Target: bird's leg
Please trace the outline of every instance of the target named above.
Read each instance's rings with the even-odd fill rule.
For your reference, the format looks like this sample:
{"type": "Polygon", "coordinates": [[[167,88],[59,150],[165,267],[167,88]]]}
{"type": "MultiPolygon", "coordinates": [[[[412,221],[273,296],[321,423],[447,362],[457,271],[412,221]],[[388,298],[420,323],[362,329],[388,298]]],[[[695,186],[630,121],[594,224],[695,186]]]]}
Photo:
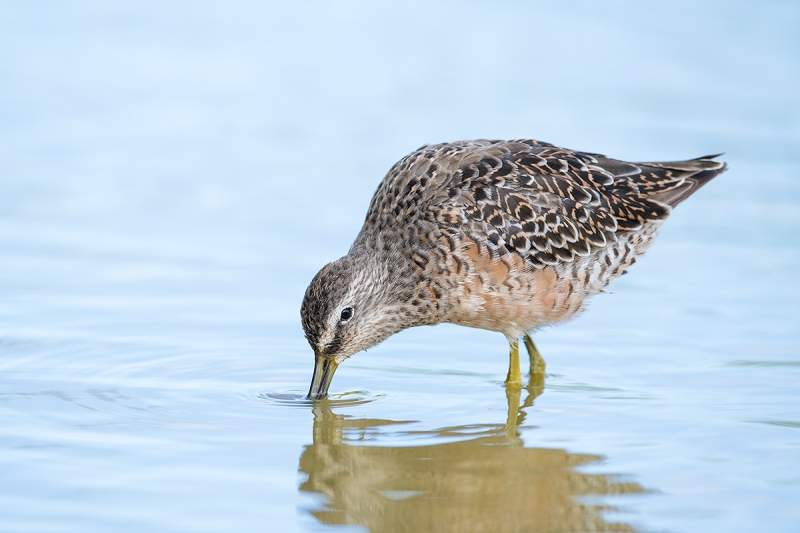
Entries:
{"type": "Polygon", "coordinates": [[[524,422],[526,415],[525,409],[531,407],[535,399],[544,392],[544,377],[545,363],[529,335],[525,334],[524,339],[531,361],[531,371],[526,389],[528,393],[524,403],[520,406],[521,394],[521,380],[519,360],[519,342],[515,339],[509,339],[510,349],[510,361],[509,372],[506,382],[506,393],[508,404],[508,412],[505,430],[508,437],[519,437],[519,428],[524,422]]]}
{"type": "Polygon", "coordinates": [[[532,379],[535,376],[539,376],[543,379],[546,367],[545,362],[543,358],[534,343],[531,337],[527,334],[525,334],[523,339],[529,355],[530,363],[530,375],[532,379]]]}
{"type": "Polygon", "coordinates": [[[522,388],[522,382],[520,370],[519,353],[519,344],[517,339],[509,339],[510,349],[509,369],[507,377],[505,381],[507,388],[522,388]]]}

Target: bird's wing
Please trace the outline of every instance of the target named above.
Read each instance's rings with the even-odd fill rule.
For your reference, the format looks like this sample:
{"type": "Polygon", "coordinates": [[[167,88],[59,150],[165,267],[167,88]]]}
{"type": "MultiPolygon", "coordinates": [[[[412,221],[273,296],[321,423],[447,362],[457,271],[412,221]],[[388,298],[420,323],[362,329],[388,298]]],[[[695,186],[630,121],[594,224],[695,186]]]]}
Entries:
{"type": "Polygon", "coordinates": [[[398,162],[386,176],[373,198],[362,233],[356,245],[370,233],[389,235],[401,230],[431,232],[426,240],[434,241],[437,233],[466,233],[472,240],[485,244],[491,255],[520,254],[536,267],[571,261],[577,256],[585,256],[616,241],[619,233],[640,229],[644,224],[666,218],[673,207],[725,168],[724,163],[713,161],[711,156],[689,161],[665,163],[628,163],[596,154],[575,151],[534,140],[497,141],[479,140],[424,146],[398,162]]]}
{"type": "Polygon", "coordinates": [[[682,199],[698,188],[688,177],[713,167],[715,176],[724,164],[704,159],[695,162],[634,164],[608,158],[602,155],[578,152],[531,140],[520,140],[474,145],[472,150],[448,170],[449,177],[441,183],[439,195],[428,204],[428,211],[434,213],[440,228],[462,228],[473,240],[482,239],[492,254],[517,253],[537,267],[571,261],[577,256],[585,256],[616,241],[619,233],[640,229],[644,224],[665,218],[671,210],[672,198],[682,199]]]}

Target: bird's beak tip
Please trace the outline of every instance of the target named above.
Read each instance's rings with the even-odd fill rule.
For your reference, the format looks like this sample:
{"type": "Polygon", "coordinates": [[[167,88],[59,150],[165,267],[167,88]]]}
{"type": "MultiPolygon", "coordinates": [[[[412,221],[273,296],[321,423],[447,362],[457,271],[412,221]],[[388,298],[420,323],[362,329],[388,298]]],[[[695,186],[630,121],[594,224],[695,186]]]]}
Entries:
{"type": "Polygon", "coordinates": [[[315,356],[315,366],[309,391],[306,399],[311,400],[319,400],[323,399],[327,396],[329,387],[337,367],[339,363],[334,359],[317,353],[315,356]]]}

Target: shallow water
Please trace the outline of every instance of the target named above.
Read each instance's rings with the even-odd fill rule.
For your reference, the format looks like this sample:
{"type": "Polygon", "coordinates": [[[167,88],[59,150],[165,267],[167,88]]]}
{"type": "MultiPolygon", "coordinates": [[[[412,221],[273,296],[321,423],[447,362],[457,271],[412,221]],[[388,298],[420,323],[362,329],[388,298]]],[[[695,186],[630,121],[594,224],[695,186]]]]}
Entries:
{"type": "Polygon", "coordinates": [[[795,166],[800,143],[800,10],[794,2],[682,3],[549,4],[373,4],[147,3],[6,4],[0,29],[0,531],[318,531],[339,523],[335,531],[800,531],[800,283],[800,183],[795,166]],[[649,254],[576,320],[534,336],[549,366],[545,384],[532,383],[517,397],[503,389],[508,353],[501,335],[450,326],[410,330],[340,365],[329,402],[303,402],[314,363],[297,319],[303,290],[319,266],[343,254],[358,230],[374,187],[393,162],[423,143],[477,137],[528,137],[634,160],[685,158],[723,151],[731,169],[676,210],[649,254]]]}

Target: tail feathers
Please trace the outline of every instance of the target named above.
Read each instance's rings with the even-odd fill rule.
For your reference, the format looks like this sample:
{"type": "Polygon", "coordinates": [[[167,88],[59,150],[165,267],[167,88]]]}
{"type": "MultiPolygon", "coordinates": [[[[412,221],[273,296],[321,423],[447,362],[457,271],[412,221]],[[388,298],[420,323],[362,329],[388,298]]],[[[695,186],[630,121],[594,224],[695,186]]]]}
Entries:
{"type": "Polygon", "coordinates": [[[647,196],[651,199],[674,207],[681,203],[709,181],[727,169],[727,163],[713,160],[723,154],[716,154],[685,161],[665,162],[654,162],[636,163],[642,170],[642,177],[647,184],[645,189],[651,191],[647,196]]]}

